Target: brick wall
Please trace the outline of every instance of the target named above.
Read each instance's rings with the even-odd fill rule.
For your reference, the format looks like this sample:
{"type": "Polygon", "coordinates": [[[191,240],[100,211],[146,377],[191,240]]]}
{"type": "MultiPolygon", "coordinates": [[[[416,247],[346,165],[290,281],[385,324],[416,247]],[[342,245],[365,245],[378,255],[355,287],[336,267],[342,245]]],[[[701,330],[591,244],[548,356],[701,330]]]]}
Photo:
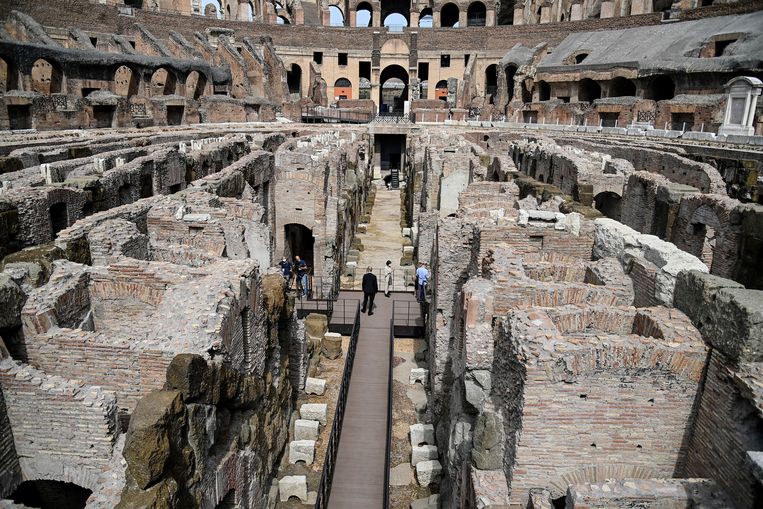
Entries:
{"type": "Polygon", "coordinates": [[[12,432],[5,401],[5,397],[2,390],[2,384],[0,384],[0,497],[5,497],[9,495],[21,481],[21,470],[14,442],[14,437],[12,432]]]}

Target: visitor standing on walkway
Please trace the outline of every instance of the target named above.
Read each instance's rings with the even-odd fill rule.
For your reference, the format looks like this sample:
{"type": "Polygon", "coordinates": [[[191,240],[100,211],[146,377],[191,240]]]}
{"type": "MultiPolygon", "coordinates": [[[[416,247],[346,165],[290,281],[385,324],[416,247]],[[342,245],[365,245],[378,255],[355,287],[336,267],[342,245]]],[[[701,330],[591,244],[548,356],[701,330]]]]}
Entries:
{"type": "Polygon", "coordinates": [[[390,297],[390,294],[393,283],[393,270],[391,267],[391,260],[387,260],[385,267],[385,297],[390,297]]]}
{"type": "Polygon", "coordinates": [[[287,288],[290,283],[292,275],[292,265],[290,261],[284,256],[279,264],[283,276],[287,283],[287,288]]]}
{"type": "Polygon", "coordinates": [[[426,262],[422,262],[420,266],[416,271],[417,289],[417,301],[421,303],[426,301],[426,295],[427,285],[430,278],[430,273],[427,267],[426,262]]]}
{"type": "Polygon", "coordinates": [[[307,277],[308,267],[305,261],[301,259],[301,258],[298,254],[295,258],[295,262],[298,280],[299,280],[299,286],[302,287],[297,289],[300,290],[303,297],[307,297],[308,293],[307,281],[307,277]]]}
{"type": "Polygon", "coordinates": [[[364,274],[362,281],[362,288],[364,296],[361,312],[366,312],[367,308],[369,316],[373,315],[374,301],[375,296],[378,291],[378,284],[376,276],[372,272],[372,268],[368,266],[366,274],[364,274]]]}

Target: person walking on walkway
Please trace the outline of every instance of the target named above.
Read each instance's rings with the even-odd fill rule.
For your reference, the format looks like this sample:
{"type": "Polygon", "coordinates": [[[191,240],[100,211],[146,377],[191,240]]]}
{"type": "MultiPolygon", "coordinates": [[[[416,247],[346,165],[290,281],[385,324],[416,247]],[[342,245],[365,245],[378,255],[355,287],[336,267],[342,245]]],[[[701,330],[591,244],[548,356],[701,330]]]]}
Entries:
{"type": "Polygon", "coordinates": [[[426,301],[426,293],[428,281],[430,277],[430,273],[427,267],[426,262],[422,262],[420,266],[416,271],[417,289],[417,301],[421,303],[426,301]]]}
{"type": "Polygon", "coordinates": [[[295,258],[295,264],[297,273],[298,281],[298,289],[301,293],[303,297],[307,297],[308,293],[307,282],[307,277],[308,267],[305,261],[301,259],[301,258],[298,254],[295,258]]]}
{"type": "Polygon", "coordinates": [[[385,297],[390,297],[390,294],[393,283],[393,270],[391,267],[391,260],[387,260],[385,267],[385,297]]]}
{"type": "Polygon", "coordinates": [[[364,296],[361,312],[366,312],[367,308],[369,316],[373,315],[374,301],[375,296],[378,291],[378,284],[376,276],[372,272],[372,268],[368,266],[367,270],[362,279],[362,288],[364,296]]]}
{"type": "Polygon", "coordinates": [[[282,275],[287,283],[287,287],[291,284],[292,271],[292,265],[290,261],[284,256],[279,264],[282,272],[282,275]]]}

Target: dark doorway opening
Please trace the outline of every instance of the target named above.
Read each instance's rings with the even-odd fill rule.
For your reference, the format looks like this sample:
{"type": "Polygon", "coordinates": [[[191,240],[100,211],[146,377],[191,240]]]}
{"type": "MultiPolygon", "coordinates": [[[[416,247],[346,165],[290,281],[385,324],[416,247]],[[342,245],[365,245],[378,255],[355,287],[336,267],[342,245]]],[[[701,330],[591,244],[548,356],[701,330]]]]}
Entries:
{"type": "Polygon", "coordinates": [[[68,227],[69,220],[67,204],[64,202],[52,204],[49,210],[52,230],[54,237],[62,230],[68,227]]]}
{"type": "Polygon", "coordinates": [[[184,106],[167,106],[167,125],[181,125],[183,120],[184,110],[184,106]]]}
{"type": "Polygon", "coordinates": [[[140,176],[140,198],[147,198],[153,196],[153,179],[151,174],[145,174],[140,176]]]}
{"type": "Polygon", "coordinates": [[[553,499],[552,502],[554,509],[564,509],[566,506],[566,496],[564,496],[553,499]]]}
{"type": "Polygon", "coordinates": [[[288,90],[290,94],[297,94],[301,96],[301,83],[302,71],[300,66],[296,64],[292,64],[290,70],[287,71],[287,82],[288,90]]]}
{"type": "Polygon", "coordinates": [[[96,128],[109,128],[113,126],[113,121],[115,112],[115,108],[112,106],[93,106],[93,114],[96,128]]]}
{"type": "Polygon", "coordinates": [[[118,190],[119,201],[119,205],[124,205],[132,203],[134,200],[134,196],[135,186],[128,184],[123,184],[118,190]]]}
{"type": "Polygon", "coordinates": [[[599,115],[601,122],[601,126],[606,127],[618,127],[619,112],[600,112],[599,115]]]}
{"type": "Polygon", "coordinates": [[[404,156],[406,148],[406,135],[378,134],[374,136],[375,142],[375,152],[379,154],[380,159],[379,164],[382,171],[388,171],[393,168],[402,170],[404,162],[404,156]]]}
{"type": "Polygon", "coordinates": [[[10,497],[14,502],[31,507],[43,509],[84,509],[87,499],[91,496],[92,491],[72,483],[50,480],[23,481],[10,497]]]}
{"type": "Polygon", "coordinates": [[[22,329],[21,325],[4,328],[0,328],[0,337],[5,345],[11,357],[15,360],[23,362],[28,362],[28,357],[22,329]]]}
{"type": "Polygon", "coordinates": [[[284,256],[292,260],[295,256],[300,256],[306,263],[309,269],[314,269],[314,238],[311,230],[303,225],[294,223],[284,225],[285,251],[284,256]]]}
{"type": "MultiPolygon", "coordinates": [[[[233,509],[236,507],[235,498],[235,490],[230,490],[225,496],[219,503],[216,507],[216,509],[233,509]]],[[[248,309],[244,310],[248,313],[248,309]]]]}
{"type": "Polygon", "coordinates": [[[611,192],[601,192],[594,197],[595,208],[607,217],[619,221],[621,216],[621,197],[615,193],[611,192]]]}
{"type": "Polygon", "coordinates": [[[32,129],[32,124],[31,109],[29,105],[8,105],[8,113],[10,124],[10,130],[32,129]]]}

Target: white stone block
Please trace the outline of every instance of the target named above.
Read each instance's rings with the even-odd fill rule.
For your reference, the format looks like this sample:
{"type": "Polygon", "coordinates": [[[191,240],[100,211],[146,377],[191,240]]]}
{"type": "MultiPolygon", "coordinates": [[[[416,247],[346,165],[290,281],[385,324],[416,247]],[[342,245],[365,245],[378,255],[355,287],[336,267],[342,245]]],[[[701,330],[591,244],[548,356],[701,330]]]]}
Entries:
{"type": "Polygon", "coordinates": [[[411,228],[405,227],[407,228],[402,228],[402,234],[404,237],[411,238],[412,233],[411,228]]]}
{"type": "Polygon", "coordinates": [[[189,222],[208,222],[212,219],[210,214],[186,214],[183,216],[183,220],[189,222]]]}
{"type": "Polygon", "coordinates": [[[410,373],[409,378],[409,383],[412,384],[419,382],[426,387],[428,382],[428,373],[429,373],[428,369],[422,368],[413,368],[410,373]]]}
{"type": "Polygon", "coordinates": [[[314,440],[296,440],[289,443],[289,458],[288,460],[291,465],[301,461],[308,465],[312,464],[314,460],[315,442],[314,440]]]}
{"type": "Polygon", "coordinates": [[[439,509],[439,496],[437,493],[426,498],[419,499],[412,501],[410,505],[410,509],[439,509]]]}
{"type": "Polygon", "coordinates": [[[319,433],[319,422],[315,420],[297,419],[295,422],[295,440],[317,440],[319,433]]]}
{"type": "Polygon", "coordinates": [[[424,444],[435,445],[435,435],[434,426],[431,424],[423,424],[420,423],[409,426],[411,442],[411,446],[419,446],[424,444]]]}
{"type": "Polygon", "coordinates": [[[322,379],[307,377],[305,385],[305,393],[308,394],[323,395],[325,391],[326,385],[326,380],[322,379]]]}
{"type": "Polygon", "coordinates": [[[298,498],[304,502],[308,501],[306,476],[284,476],[278,483],[280,501],[285,502],[289,500],[289,498],[293,496],[298,498]]]}
{"type": "Polygon", "coordinates": [[[424,486],[428,486],[433,483],[438,483],[442,472],[442,467],[438,460],[429,460],[420,462],[416,466],[416,475],[419,485],[424,486]]]}
{"type": "Polygon", "coordinates": [[[303,404],[300,408],[300,418],[307,420],[317,420],[321,425],[326,425],[327,421],[327,404],[303,404]]]}
{"type": "Polygon", "coordinates": [[[403,253],[404,255],[408,254],[413,255],[414,251],[414,246],[403,246],[403,253]]]}
{"type": "Polygon", "coordinates": [[[419,463],[423,461],[434,460],[438,459],[438,450],[437,446],[433,445],[424,445],[422,446],[412,446],[411,465],[415,467],[419,463]]]}

